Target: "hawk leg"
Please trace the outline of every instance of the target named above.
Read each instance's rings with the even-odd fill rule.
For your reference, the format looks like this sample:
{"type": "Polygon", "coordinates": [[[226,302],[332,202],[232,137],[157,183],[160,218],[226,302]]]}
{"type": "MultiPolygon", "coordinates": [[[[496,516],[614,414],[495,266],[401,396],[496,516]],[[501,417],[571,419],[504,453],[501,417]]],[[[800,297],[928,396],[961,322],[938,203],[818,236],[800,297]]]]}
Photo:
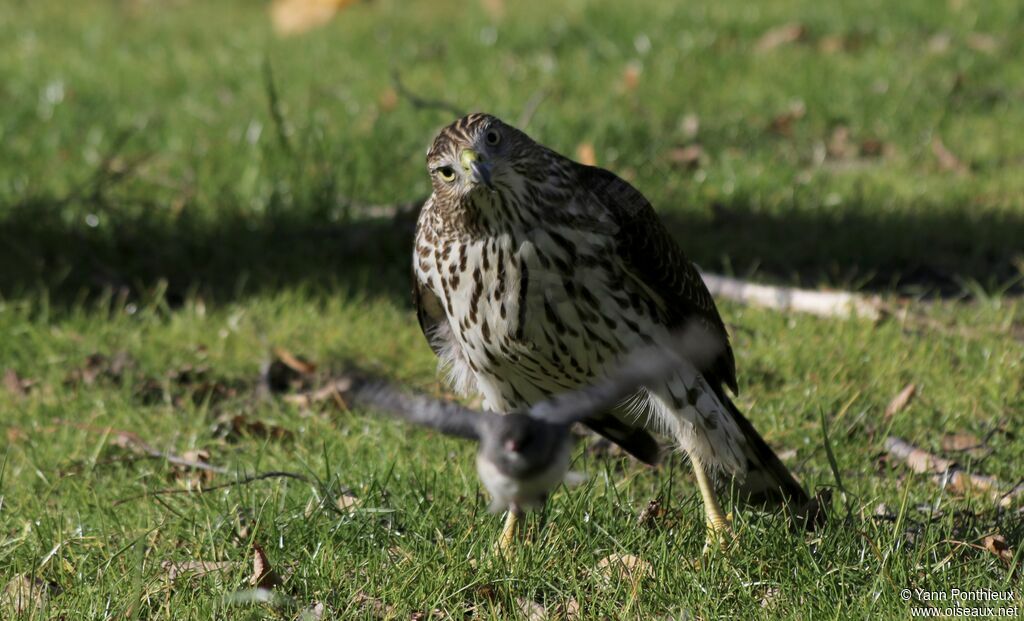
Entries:
{"type": "Polygon", "coordinates": [[[712,484],[705,468],[697,458],[690,456],[694,472],[701,494],[706,515],[707,535],[707,541],[704,549],[706,553],[713,546],[726,547],[733,539],[732,522],[731,518],[723,512],[712,484]]]}
{"type": "Polygon", "coordinates": [[[523,515],[522,509],[515,505],[509,506],[509,508],[502,531],[496,546],[497,551],[503,555],[510,551],[516,538],[516,534],[519,529],[519,524],[523,515]]]}

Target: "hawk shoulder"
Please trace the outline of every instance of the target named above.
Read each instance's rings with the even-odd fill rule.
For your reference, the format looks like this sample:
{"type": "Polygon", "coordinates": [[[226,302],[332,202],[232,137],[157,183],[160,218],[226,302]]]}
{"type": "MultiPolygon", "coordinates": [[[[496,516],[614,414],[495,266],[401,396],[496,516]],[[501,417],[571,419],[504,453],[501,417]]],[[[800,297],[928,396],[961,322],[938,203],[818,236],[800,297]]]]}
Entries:
{"type": "Polygon", "coordinates": [[[619,256],[630,273],[659,298],[670,328],[681,329],[695,321],[724,345],[720,353],[699,369],[712,384],[725,384],[735,393],[737,389],[734,353],[729,342],[728,334],[711,295],[699,273],[657,215],[649,201],[634,187],[611,172],[597,167],[578,165],[578,177],[581,187],[591,195],[612,218],[617,226],[615,236],[619,256]]]}

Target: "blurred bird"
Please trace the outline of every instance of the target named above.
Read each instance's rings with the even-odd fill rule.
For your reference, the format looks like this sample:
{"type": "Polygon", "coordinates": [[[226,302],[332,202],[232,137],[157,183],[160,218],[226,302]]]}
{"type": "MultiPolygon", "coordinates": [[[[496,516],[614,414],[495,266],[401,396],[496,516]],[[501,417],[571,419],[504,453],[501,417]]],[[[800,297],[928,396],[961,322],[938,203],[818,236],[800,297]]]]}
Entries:
{"type": "Polygon", "coordinates": [[[425,157],[434,191],[419,214],[414,255],[414,298],[421,327],[456,390],[483,393],[485,409],[502,413],[523,411],[553,395],[600,381],[622,356],[641,347],[665,341],[676,329],[696,330],[717,342],[716,355],[700,359],[685,357],[672,375],[584,422],[643,461],[656,461],[659,446],[650,433],[669,434],[690,458],[706,511],[710,539],[727,540],[732,528],[717,499],[712,478],[734,490],[741,499],[758,504],[807,503],[806,493],[728,396],[726,389],[737,390],[734,356],[724,324],[701,277],[640,192],[609,171],[573,162],[491,115],[478,113],[462,117],[440,131],[425,157]]]}
{"type": "Polygon", "coordinates": [[[666,347],[649,347],[634,353],[604,380],[576,391],[564,393],[534,405],[527,410],[502,415],[488,412],[479,412],[453,403],[404,392],[381,380],[352,377],[344,392],[347,400],[392,414],[413,423],[438,430],[448,435],[475,440],[479,443],[476,465],[481,481],[491,496],[491,512],[508,509],[509,518],[498,545],[505,550],[513,539],[517,519],[524,511],[542,506],[553,489],[569,479],[582,479],[569,472],[573,436],[570,432],[572,424],[600,416],[646,385],[662,381],[675,371],[682,360],[681,351],[695,352],[695,348],[706,346],[691,335],[689,339],[681,338],[666,347]]]}

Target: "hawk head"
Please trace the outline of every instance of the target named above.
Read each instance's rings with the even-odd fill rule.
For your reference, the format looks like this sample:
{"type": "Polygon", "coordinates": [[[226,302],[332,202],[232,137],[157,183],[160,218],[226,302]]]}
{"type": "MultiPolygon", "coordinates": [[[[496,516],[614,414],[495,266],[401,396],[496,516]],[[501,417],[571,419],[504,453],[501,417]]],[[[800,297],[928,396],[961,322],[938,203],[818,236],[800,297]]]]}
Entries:
{"type": "Polygon", "coordinates": [[[540,174],[537,167],[546,161],[541,156],[546,150],[521,131],[488,114],[473,113],[459,119],[439,132],[427,153],[427,165],[432,181],[435,201],[449,205],[490,204],[494,194],[499,193],[508,198],[519,194],[532,178],[546,178],[546,173],[540,174]]]}

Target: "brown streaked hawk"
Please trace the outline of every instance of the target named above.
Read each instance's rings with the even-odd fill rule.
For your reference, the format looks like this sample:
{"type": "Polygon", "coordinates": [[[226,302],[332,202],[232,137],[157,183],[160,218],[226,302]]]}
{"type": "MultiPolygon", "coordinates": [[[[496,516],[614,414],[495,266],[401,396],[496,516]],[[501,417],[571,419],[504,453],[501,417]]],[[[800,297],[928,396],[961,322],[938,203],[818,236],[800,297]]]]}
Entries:
{"type": "Polygon", "coordinates": [[[713,355],[688,361],[670,378],[600,417],[591,417],[586,424],[645,462],[656,462],[659,446],[650,433],[671,436],[690,458],[703,496],[709,527],[721,535],[730,529],[708,477],[733,485],[741,498],[756,504],[806,503],[806,493],[725,392],[737,389],[734,357],[723,322],[700,275],[637,189],[607,170],[579,164],[539,144],[519,130],[490,115],[477,113],[459,119],[439,132],[426,156],[434,191],[419,216],[414,257],[414,297],[422,329],[457,390],[482,392],[485,408],[505,413],[524,409],[552,395],[600,380],[621,356],[644,345],[665,342],[673,332],[695,329],[721,343],[713,355]]]}

